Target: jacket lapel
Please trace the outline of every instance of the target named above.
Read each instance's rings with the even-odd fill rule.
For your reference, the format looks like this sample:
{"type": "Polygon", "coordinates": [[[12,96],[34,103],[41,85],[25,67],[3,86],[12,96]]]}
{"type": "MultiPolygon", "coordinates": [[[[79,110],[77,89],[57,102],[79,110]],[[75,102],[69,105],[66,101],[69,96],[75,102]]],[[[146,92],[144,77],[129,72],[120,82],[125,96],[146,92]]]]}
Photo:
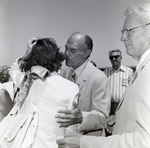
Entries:
{"type": "MultiPolygon", "coordinates": [[[[136,71],[134,75],[135,75],[135,76],[132,81],[132,84],[129,84],[131,85],[127,88],[128,90],[133,83],[138,76],[138,75],[149,61],[150,61],[150,54],[148,54],[146,58],[140,66],[138,70],[136,71]]],[[[125,96],[127,92],[127,90],[126,90],[122,98],[122,101],[120,101],[118,106],[116,110],[117,111],[119,109],[123,102],[125,98],[125,96]]]]}
{"type": "Polygon", "coordinates": [[[139,74],[145,66],[150,60],[150,53],[149,53],[146,58],[140,66],[137,72],[137,74],[139,74]]]}
{"type": "Polygon", "coordinates": [[[83,74],[81,74],[76,83],[79,87],[80,92],[81,91],[85,84],[87,80],[87,77],[83,77],[83,74]]]}
{"type": "Polygon", "coordinates": [[[91,69],[90,67],[90,63],[91,65],[90,61],[89,61],[84,69],[78,78],[76,82],[76,84],[79,86],[79,90],[82,90],[88,79],[88,76],[91,69]]]}

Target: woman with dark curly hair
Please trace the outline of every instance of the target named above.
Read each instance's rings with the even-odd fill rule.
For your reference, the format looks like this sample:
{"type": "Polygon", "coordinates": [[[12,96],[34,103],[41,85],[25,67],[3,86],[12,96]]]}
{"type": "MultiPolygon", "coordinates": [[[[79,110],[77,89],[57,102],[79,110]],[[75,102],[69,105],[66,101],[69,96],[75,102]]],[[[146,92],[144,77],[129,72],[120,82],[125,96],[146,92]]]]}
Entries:
{"type": "Polygon", "coordinates": [[[19,148],[23,147],[28,148],[28,147],[37,148],[46,148],[50,147],[55,148],[57,147],[56,140],[58,138],[68,131],[70,131],[70,129],[59,128],[59,126],[55,120],[55,115],[58,109],[65,108],[74,108],[74,98],[78,98],[77,97],[79,90],[77,85],[66,79],[60,76],[57,72],[61,65],[64,58],[63,54],[59,52],[59,48],[57,45],[55,40],[51,38],[40,38],[31,40],[30,43],[32,45],[32,49],[28,50],[27,51],[26,55],[20,58],[15,65],[17,68],[12,67],[10,71],[10,76],[18,90],[15,95],[14,102],[14,106],[8,115],[4,118],[0,124],[0,147],[4,147],[8,148],[11,147],[19,148]]]}
{"type": "Polygon", "coordinates": [[[39,65],[44,67],[50,71],[51,72],[56,71],[60,68],[61,64],[64,59],[64,55],[63,54],[59,52],[59,48],[56,43],[54,39],[52,38],[41,38],[43,39],[38,39],[33,41],[33,45],[32,50],[28,56],[24,58],[24,64],[21,65],[21,69],[26,72],[26,71],[30,70],[32,66],[34,66],[39,65]]]}

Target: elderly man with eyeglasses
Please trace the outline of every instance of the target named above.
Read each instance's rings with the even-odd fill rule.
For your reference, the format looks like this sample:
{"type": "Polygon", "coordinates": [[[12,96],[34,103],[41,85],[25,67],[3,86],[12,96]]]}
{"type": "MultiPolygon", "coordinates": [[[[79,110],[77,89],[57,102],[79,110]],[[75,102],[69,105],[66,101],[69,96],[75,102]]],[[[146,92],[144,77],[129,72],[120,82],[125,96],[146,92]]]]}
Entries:
{"type": "Polygon", "coordinates": [[[120,102],[116,111],[116,122],[113,131],[112,136],[105,137],[79,136],[67,137],[63,139],[57,140],[58,145],[59,144],[58,148],[149,148],[150,146],[150,25],[145,25],[150,23],[150,4],[142,4],[144,5],[129,7],[125,12],[126,18],[124,22],[123,30],[121,38],[125,45],[127,54],[138,60],[138,63],[136,67],[135,77],[124,93],[122,101],[120,102]]]}

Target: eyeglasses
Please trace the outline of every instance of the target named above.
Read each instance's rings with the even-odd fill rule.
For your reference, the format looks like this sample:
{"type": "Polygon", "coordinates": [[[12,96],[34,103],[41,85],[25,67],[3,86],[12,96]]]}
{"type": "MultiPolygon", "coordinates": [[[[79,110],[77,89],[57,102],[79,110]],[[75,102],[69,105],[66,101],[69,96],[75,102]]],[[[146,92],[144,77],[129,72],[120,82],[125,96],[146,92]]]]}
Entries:
{"type": "Polygon", "coordinates": [[[110,56],[109,59],[111,60],[115,59],[115,60],[121,57],[122,56],[119,55],[115,56],[110,56]]]}
{"type": "Polygon", "coordinates": [[[130,31],[136,29],[140,27],[144,27],[145,26],[150,25],[150,23],[144,25],[143,26],[139,26],[131,28],[130,29],[126,28],[122,30],[121,29],[122,35],[124,34],[127,38],[130,34],[130,31]]]}

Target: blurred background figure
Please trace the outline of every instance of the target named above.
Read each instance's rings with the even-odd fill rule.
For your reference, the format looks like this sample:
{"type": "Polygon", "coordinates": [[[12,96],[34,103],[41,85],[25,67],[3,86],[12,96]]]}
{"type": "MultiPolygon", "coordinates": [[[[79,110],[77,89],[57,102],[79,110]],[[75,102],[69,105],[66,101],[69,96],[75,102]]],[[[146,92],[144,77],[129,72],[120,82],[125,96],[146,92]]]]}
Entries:
{"type": "Polygon", "coordinates": [[[13,106],[13,100],[12,102],[14,93],[13,88],[13,84],[10,80],[9,82],[9,67],[6,65],[1,65],[0,68],[0,121],[7,115],[13,106]]]}
{"type": "Polygon", "coordinates": [[[10,81],[9,80],[9,69],[11,68],[6,65],[4,65],[3,64],[1,73],[0,76],[1,74],[0,78],[0,82],[3,83],[10,81]]]}
{"type": "MultiPolygon", "coordinates": [[[[111,91],[111,106],[110,115],[112,115],[113,116],[109,116],[108,121],[108,125],[107,129],[111,133],[111,130],[110,131],[109,130],[109,128],[111,129],[111,127],[113,124],[114,126],[115,118],[115,112],[118,105],[121,100],[124,93],[130,83],[132,79],[133,71],[131,68],[124,66],[121,64],[122,58],[122,54],[120,50],[119,49],[115,49],[110,51],[109,52],[109,58],[112,65],[112,67],[107,67],[104,71],[104,72],[106,75],[108,77],[111,91]],[[111,121],[114,120],[114,122],[111,121]],[[109,122],[110,120],[111,122],[111,123],[109,122]],[[110,127],[109,126],[110,124],[110,127]]],[[[106,136],[110,135],[106,130],[106,136]]]]}
{"type": "Polygon", "coordinates": [[[126,89],[130,83],[132,79],[133,71],[131,68],[124,66],[121,64],[122,58],[122,54],[120,50],[119,49],[116,49],[109,51],[109,58],[112,65],[112,67],[106,67],[106,69],[104,71],[109,80],[111,91],[111,108],[110,115],[114,115],[119,102],[122,98],[122,96],[124,93],[126,89]]]}

